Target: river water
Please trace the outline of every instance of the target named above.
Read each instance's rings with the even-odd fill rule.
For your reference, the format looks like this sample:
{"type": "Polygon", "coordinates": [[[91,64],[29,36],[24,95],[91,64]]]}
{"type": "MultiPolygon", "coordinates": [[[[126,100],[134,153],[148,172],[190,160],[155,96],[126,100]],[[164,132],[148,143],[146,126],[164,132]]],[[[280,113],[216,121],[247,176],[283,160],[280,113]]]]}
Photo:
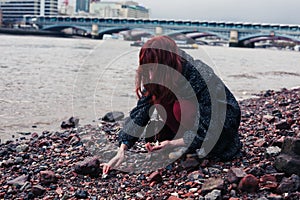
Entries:
{"type": "MultiPolygon", "coordinates": [[[[30,132],[46,130],[59,130],[61,122],[72,116],[77,116],[80,120],[80,124],[97,123],[97,119],[101,117],[108,111],[122,111],[127,115],[136,102],[136,97],[134,91],[134,79],[138,61],[138,47],[131,47],[129,41],[108,40],[104,41],[87,39],[0,35],[0,138],[7,139],[17,132],[30,132]]],[[[268,49],[250,49],[204,46],[199,46],[198,50],[185,50],[194,57],[201,59],[212,67],[238,99],[253,97],[253,94],[270,89],[278,90],[284,87],[291,88],[300,86],[300,52],[272,50],[268,49]]]]}

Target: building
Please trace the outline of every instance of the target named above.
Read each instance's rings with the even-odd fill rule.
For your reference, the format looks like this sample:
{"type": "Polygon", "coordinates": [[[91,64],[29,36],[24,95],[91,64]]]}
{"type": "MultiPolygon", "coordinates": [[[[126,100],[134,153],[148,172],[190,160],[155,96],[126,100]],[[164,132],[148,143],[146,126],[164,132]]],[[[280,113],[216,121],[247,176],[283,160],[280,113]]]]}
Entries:
{"type": "Polygon", "coordinates": [[[26,15],[38,15],[42,16],[57,15],[58,13],[58,0],[2,0],[0,3],[0,10],[2,10],[2,23],[4,24],[8,24],[19,23],[23,20],[23,16],[26,15]]]}
{"type": "Polygon", "coordinates": [[[58,0],[58,15],[74,15],[75,11],[75,2],[70,0],[71,1],[67,0],[58,0]]]}
{"type": "Polygon", "coordinates": [[[99,17],[119,17],[120,15],[120,6],[118,3],[114,2],[91,2],[90,7],[90,15],[96,16],[99,17]]]}
{"type": "Polygon", "coordinates": [[[146,8],[142,6],[138,5],[139,4],[133,1],[128,1],[121,4],[121,16],[125,18],[149,18],[149,9],[146,8]]]}
{"type": "Polygon", "coordinates": [[[75,12],[78,13],[82,12],[87,13],[89,13],[90,0],[76,0],[76,8],[75,12]]]}
{"type": "Polygon", "coordinates": [[[0,8],[0,28],[2,25],[2,10],[0,8]]]}
{"type": "Polygon", "coordinates": [[[128,18],[149,18],[149,9],[146,8],[142,6],[138,5],[138,3],[132,1],[122,2],[108,2],[110,1],[104,2],[99,2],[95,1],[97,2],[91,2],[90,5],[90,14],[94,16],[101,17],[107,17],[128,18]]]}

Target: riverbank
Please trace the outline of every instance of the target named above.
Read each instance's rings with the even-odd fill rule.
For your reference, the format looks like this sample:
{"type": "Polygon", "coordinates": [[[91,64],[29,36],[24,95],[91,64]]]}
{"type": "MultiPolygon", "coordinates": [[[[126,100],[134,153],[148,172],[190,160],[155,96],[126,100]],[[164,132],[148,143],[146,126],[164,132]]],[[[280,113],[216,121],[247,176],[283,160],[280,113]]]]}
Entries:
{"type": "MultiPolygon", "coordinates": [[[[122,126],[118,123],[111,123],[99,122],[100,126],[87,125],[73,129],[54,132],[32,133],[28,139],[20,138],[12,140],[0,145],[0,198],[9,199],[140,199],[229,199],[233,200],[242,199],[299,199],[300,180],[299,176],[285,173],[277,169],[274,163],[281,150],[285,137],[300,138],[300,106],[300,88],[288,90],[284,89],[278,92],[269,90],[257,96],[259,97],[240,101],[242,116],[240,131],[240,136],[243,146],[241,155],[230,162],[218,162],[205,159],[200,160],[194,155],[183,156],[173,163],[161,168],[157,168],[156,172],[148,171],[135,173],[129,171],[141,163],[128,161],[128,165],[124,167],[126,173],[119,170],[112,170],[108,176],[101,176],[101,168],[95,167],[104,162],[112,156],[116,147],[117,130],[122,126]]],[[[142,140],[132,149],[130,153],[146,155],[142,140]]],[[[153,161],[150,156],[146,156],[145,164],[150,166],[153,161]]]]}

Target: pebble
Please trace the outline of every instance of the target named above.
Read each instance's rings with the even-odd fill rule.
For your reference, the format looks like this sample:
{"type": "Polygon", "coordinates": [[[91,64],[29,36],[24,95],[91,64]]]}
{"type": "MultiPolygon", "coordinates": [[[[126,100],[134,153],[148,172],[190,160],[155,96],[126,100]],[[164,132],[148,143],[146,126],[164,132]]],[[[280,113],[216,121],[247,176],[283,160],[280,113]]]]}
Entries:
{"type": "Polygon", "coordinates": [[[241,179],[239,184],[238,187],[240,191],[246,192],[250,192],[250,193],[254,192],[258,189],[258,185],[259,181],[256,177],[251,174],[249,174],[247,175],[241,179]]]}
{"type": "Polygon", "coordinates": [[[40,196],[44,194],[46,190],[43,186],[39,185],[35,185],[33,186],[32,187],[32,193],[36,196],[40,196]]]}
{"type": "Polygon", "coordinates": [[[281,153],[281,148],[280,148],[277,146],[271,146],[267,148],[266,151],[267,155],[271,156],[275,156],[279,155],[280,151],[281,153]]]}
{"type": "Polygon", "coordinates": [[[78,190],[77,192],[76,190],[75,197],[78,199],[86,199],[88,196],[88,192],[84,190],[78,190]]]}
{"type": "Polygon", "coordinates": [[[221,191],[219,190],[215,190],[217,189],[214,190],[206,195],[205,196],[204,198],[206,199],[213,200],[217,200],[221,199],[221,191]]]}

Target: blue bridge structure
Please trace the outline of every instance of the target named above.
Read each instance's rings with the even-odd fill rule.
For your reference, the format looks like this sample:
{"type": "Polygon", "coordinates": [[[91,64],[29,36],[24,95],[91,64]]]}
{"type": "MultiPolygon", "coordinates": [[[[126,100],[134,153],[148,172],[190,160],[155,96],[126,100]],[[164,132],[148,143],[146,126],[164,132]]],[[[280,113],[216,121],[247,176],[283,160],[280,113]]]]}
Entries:
{"type": "Polygon", "coordinates": [[[202,37],[213,36],[224,39],[229,42],[229,46],[238,47],[254,47],[255,42],[266,40],[283,40],[295,42],[296,44],[300,44],[300,25],[271,24],[263,23],[250,23],[206,21],[176,20],[150,19],[111,18],[105,18],[74,16],[39,16],[25,15],[24,18],[25,22],[29,24],[36,24],[41,30],[56,31],[61,31],[67,28],[71,28],[93,38],[97,38],[102,39],[103,35],[117,33],[122,31],[139,30],[147,33],[150,35],[167,35],[174,37],[184,34],[195,40],[202,37]]]}

